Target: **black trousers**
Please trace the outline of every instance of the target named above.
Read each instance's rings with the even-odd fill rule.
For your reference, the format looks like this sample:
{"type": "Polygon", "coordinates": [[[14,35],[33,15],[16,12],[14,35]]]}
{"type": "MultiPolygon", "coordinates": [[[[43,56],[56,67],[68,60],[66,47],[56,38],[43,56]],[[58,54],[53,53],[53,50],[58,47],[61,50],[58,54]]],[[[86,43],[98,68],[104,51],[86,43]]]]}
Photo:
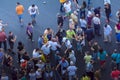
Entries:
{"type": "Polygon", "coordinates": [[[30,34],[32,35],[28,34],[29,39],[32,41],[33,39],[33,33],[30,34]]]}
{"type": "Polygon", "coordinates": [[[6,52],[7,48],[7,44],[6,41],[2,41],[1,43],[0,41],[0,48],[2,48],[2,43],[4,45],[4,49],[6,52]]]}

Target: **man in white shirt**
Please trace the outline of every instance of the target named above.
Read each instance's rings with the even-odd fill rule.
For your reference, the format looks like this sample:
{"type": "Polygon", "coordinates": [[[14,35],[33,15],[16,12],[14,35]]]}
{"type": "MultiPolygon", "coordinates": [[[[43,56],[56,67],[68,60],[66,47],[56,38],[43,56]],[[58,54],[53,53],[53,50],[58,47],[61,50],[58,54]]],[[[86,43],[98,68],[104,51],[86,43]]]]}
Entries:
{"type": "Polygon", "coordinates": [[[65,12],[67,17],[68,16],[69,17],[71,13],[72,10],[71,1],[67,0],[66,1],[63,6],[64,6],[65,12]]]}
{"type": "Polygon", "coordinates": [[[51,46],[47,43],[45,44],[41,47],[41,50],[44,52],[42,53],[46,55],[46,56],[50,54],[50,48],[51,46]]]}
{"type": "Polygon", "coordinates": [[[99,14],[96,14],[93,18],[94,30],[95,34],[98,34],[96,35],[101,36],[100,31],[100,26],[101,22],[100,21],[99,14]]]}
{"type": "Polygon", "coordinates": [[[0,18],[0,31],[3,31],[5,26],[7,26],[7,24],[3,24],[2,22],[3,22],[0,18]]]}
{"type": "Polygon", "coordinates": [[[80,26],[84,32],[86,31],[87,27],[87,22],[84,18],[83,16],[79,21],[80,21],[80,26]]]}
{"type": "Polygon", "coordinates": [[[111,26],[108,24],[107,23],[104,27],[104,42],[111,42],[111,38],[112,30],[111,26]]]}
{"type": "Polygon", "coordinates": [[[28,11],[32,19],[32,23],[36,23],[35,17],[36,19],[36,14],[39,14],[39,10],[37,6],[33,4],[33,5],[28,8],[28,11]]]}
{"type": "Polygon", "coordinates": [[[70,62],[70,66],[68,66],[67,70],[68,72],[69,80],[72,80],[74,78],[77,80],[77,78],[76,74],[77,68],[71,60],[70,62]]]}

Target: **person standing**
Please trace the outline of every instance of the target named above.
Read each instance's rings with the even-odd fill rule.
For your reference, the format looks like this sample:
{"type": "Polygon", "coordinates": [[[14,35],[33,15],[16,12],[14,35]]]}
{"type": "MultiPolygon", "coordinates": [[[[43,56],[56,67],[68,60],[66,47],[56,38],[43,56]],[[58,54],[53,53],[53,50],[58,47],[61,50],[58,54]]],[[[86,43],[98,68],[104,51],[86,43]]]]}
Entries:
{"type": "Polygon", "coordinates": [[[1,18],[0,21],[0,31],[3,31],[5,26],[7,26],[7,24],[3,24],[3,22],[1,18]]]}
{"type": "Polygon", "coordinates": [[[14,53],[13,51],[15,40],[16,42],[16,36],[14,36],[13,32],[9,32],[8,41],[10,48],[10,52],[13,53],[14,53]]]}
{"type": "Polygon", "coordinates": [[[36,14],[39,14],[39,10],[37,6],[38,5],[32,4],[28,9],[28,11],[32,19],[32,24],[35,24],[36,22],[35,17],[36,19],[36,14]]]}
{"type": "Polygon", "coordinates": [[[97,55],[100,47],[97,41],[94,41],[93,46],[92,44],[91,49],[93,52],[92,56],[94,61],[94,63],[97,59],[97,55]]]}
{"type": "Polygon", "coordinates": [[[115,26],[116,38],[116,43],[120,43],[120,22],[118,22],[115,26]]]}
{"type": "Polygon", "coordinates": [[[104,42],[111,42],[111,38],[112,30],[111,26],[107,23],[104,27],[104,42]]]}
{"type": "Polygon", "coordinates": [[[101,36],[100,31],[100,26],[101,22],[99,16],[99,14],[96,14],[93,18],[94,30],[95,34],[98,34],[96,35],[101,36]]]}
{"type": "Polygon", "coordinates": [[[100,47],[98,54],[98,60],[100,60],[100,65],[102,70],[103,69],[105,65],[106,61],[106,57],[108,56],[107,52],[101,48],[100,47]]]}
{"type": "Polygon", "coordinates": [[[32,23],[28,23],[28,25],[26,31],[27,34],[29,38],[32,42],[34,42],[33,37],[33,27],[32,23]]]}
{"type": "Polygon", "coordinates": [[[16,13],[18,16],[20,24],[21,22],[22,24],[23,19],[22,18],[24,10],[23,4],[22,6],[18,1],[17,3],[16,6],[17,4],[16,9],[16,13]]]}
{"type": "Polygon", "coordinates": [[[6,52],[7,48],[7,42],[6,44],[7,37],[5,32],[4,31],[0,31],[0,49],[2,45],[3,42],[4,46],[4,49],[6,52]]]}
{"type": "Polygon", "coordinates": [[[106,3],[108,4],[106,4],[104,9],[105,9],[106,18],[106,22],[110,22],[110,21],[109,17],[110,19],[111,9],[110,4],[106,3]]]}

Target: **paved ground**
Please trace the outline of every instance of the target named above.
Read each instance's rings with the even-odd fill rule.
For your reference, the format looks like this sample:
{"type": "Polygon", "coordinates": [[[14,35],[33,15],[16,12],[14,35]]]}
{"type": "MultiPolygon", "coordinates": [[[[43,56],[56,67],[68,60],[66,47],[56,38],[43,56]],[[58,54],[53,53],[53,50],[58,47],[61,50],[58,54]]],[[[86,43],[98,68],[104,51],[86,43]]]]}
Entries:
{"type": "MultiPolygon", "coordinates": [[[[19,0],[19,2],[24,5],[25,9],[24,16],[23,15],[24,20],[24,24],[27,25],[27,23],[31,21],[31,19],[27,11],[28,7],[32,4],[34,3],[34,4],[38,5],[38,6],[40,10],[40,15],[37,16],[37,24],[38,25],[34,26],[34,38],[35,42],[33,43],[26,39],[27,36],[26,35],[25,29],[26,31],[26,26],[22,27],[21,28],[18,21],[18,17],[16,15],[15,11],[16,3],[18,0],[14,0],[10,1],[6,0],[1,0],[0,3],[0,19],[4,19],[2,20],[6,22],[4,23],[8,23],[8,26],[6,28],[6,32],[13,31],[17,36],[17,40],[16,44],[19,41],[23,41],[24,44],[30,55],[31,55],[33,49],[37,47],[37,39],[40,33],[41,35],[45,29],[45,28],[50,27],[56,31],[57,31],[56,15],[59,11],[59,7],[60,5],[58,0],[19,0]],[[41,3],[44,1],[48,2],[45,4],[41,3]]],[[[101,39],[101,37],[96,37],[96,40],[98,40],[100,44],[108,53],[109,54],[111,54],[114,49],[115,48],[119,49],[120,52],[120,45],[116,45],[115,42],[115,36],[114,38],[115,33],[113,33],[112,44],[107,43],[103,43],[103,35],[101,39]]],[[[120,1],[118,0],[111,0],[112,4],[112,13],[113,15],[111,19],[112,19],[111,26],[114,27],[116,19],[115,15],[116,11],[120,8],[119,3],[120,5],[120,1]]],[[[84,65],[83,56],[77,54],[77,59],[78,73],[80,77],[83,72],[84,72],[84,65]]],[[[107,68],[106,70],[102,72],[102,79],[100,80],[111,80],[110,77],[110,58],[108,58],[107,61],[107,68]]],[[[103,0],[90,0],[94,3],[91,4],[96,7],[99,6],[101,6],[102,8],[102,26],[103,26],[105,21],[104,16],[105,15],[103,10],[103,0]]],[[[79,0],[79,1],[81,5],[81,0],[79,0]]],[[[99,67],[98,65],[95,67],[99,67]]],[[[16,51],[16,46],[15,49],[16,51]]],[[[88,48],[87,46],[86,49],[88,48]]],[[[65,25],[64,27],[66,27],[65,25]]],[[[16,59],[16,56],[15,57],[16,59]]]]}

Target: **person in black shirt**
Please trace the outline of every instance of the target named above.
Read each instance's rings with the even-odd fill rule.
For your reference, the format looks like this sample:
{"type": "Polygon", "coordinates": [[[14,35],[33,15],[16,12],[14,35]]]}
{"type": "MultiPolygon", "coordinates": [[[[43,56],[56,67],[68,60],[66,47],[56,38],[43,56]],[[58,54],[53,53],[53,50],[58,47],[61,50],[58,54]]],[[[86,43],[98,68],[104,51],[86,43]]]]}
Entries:
{"type": "Polygon", "coordinates": [[[111,10],[110,6],[111,5],[107,4],[105,6],[105,11],[107,22],[110,22],[110,20],[109,17],[110,19],[111,10]]]}
{"type": "Polygon", "coordinates": [[[29,61],[30,59],[30,58],[27,52],[25,52],[22,57],[22,59],[29,61]]]}
{"type": "Polygon", "coordinates": [[[94,9],[94,15],[99,14],[99,18],[101,15],[100,16],[101,7],[98,7],[94,9]]]}
{"type": "Polygon", "coordinates": [[[63,24],[63,16],[59,13],[57,13],[57,23],[59,28],[62,28],[63,24]]]}
{"type": "Polygon", "coordinates": [[[13,32],[9,32],[8,41],[10,48],[10,52],[14,53],[13,51],[15,40],[16,42],[16,36],[14,36],[13,32]]]}
{"type": "Polygon", "coordinates": [[[19,64],[20,62],[21,57],[24,52],[24,46],[22,42],[20,41],[19,40],[17,48],[18,50],[18,60],[19,64]]]}

